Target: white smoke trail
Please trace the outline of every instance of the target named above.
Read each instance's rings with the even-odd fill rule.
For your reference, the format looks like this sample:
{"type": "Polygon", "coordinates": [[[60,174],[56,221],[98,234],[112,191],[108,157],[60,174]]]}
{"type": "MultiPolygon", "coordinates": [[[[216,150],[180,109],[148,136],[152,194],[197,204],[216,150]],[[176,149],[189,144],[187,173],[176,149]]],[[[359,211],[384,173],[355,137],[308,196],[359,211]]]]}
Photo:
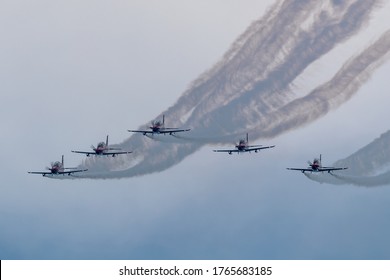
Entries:
{"type": "Polygon", "coordinates": [[[310,65],[333,49],[338,44],[347,40],[361,30],[368,21],[370,13],[375,7],[378,1],[374,0],[324,1],[322,6],[313,0],[292,0],[277,2],[262,19],[252,24],[247,30],[232,46],[219,63],[196,80],[175,104],[164,112],[172,122],[168,125],[188,127],[192,129],[191,133],[179,136],[171,142],[179,141],[180,143],[162,147],[160,142],[152,141],[140,135],[134,135],[120,145],[124,148],[136,151],[131,156],[105,162],[90,160],[85,161],[84,165],[92,171],[85,177],[98,178],[113,178],[128,177],[162,171],[174,165],[207,143],[231,143],[232,136],[243,135],[248,131],[253,138],[270,138],[313,121],[347,101],[367,79],[375,68],[383,62],[390,47],[389,32],[385,33],[380,39],[358,55],[351,57],[331,80],[319,86],[306,96],[295,99],[291,87],[295,79],[310,65]],[[117,165],[123,167],[128,166],[127,170],[117,171],[117,165]],[[186,138],[191,141],[180,141],[186,138]]]}
{"type": "Polygon", "coordinates": [[[334,77],[324,84],[319,86],[306,96],[292,101],[282,108],[268,115],[260,125],[254,129],[260,133],[262,137],[272,137],[286,131],[306,124],[323,116],[331,110],[336,108],[351,98],[357,91],[369,78],[372,72],[386,60],[390,50],[390,31],[387,31],[374,43],[360,54],[346,62],[334,77]],[[269,119],[275,120],[271,123],[269,119]]]}
{"type": "Polygon", "coordinates": [[[337,166],[349,166],[348,170],[338,173],[333,174],[334,180],[323,181],[325,180],[320,177],[308,177],[311,179],[318,182],[324,182],[332,184],[348,184],[358,186],[372,187],[390,185],[390,131],[388,131],[355,153],[345,159],[337,161],[334,165],[337,166]]]}
{"type": "Polygon", "coordinates": [[[351,185],[363,187],[377,187],[381,186],[390,185],[390,171],[379,175],[371,176],[357,176],[342,174],[341,172],[337,173],[323,174],[306,174],[305,172],[306,177],[316,182],[337,185],[351,185]]]}
{"type": "Polygon", "coordinates": [[[333,185],[341,184],[339,180],[338,179],[334,177],[334,174],[325,172],[326,173],[311,173],[307,172],[303,174],[308,178],[314,181],[316,181],[320,183],[335,184],[333,185]]]}
{"type": "Polygon", "coordinates": [[[340,181],[345,184],[345,183],[357,186],[368,187],[376,187],[381,186],[390,185],[390,172],[386,172],[384,173],[379,175],[373,176],[357,176],[337,175],[333,175],[340,181]]]}

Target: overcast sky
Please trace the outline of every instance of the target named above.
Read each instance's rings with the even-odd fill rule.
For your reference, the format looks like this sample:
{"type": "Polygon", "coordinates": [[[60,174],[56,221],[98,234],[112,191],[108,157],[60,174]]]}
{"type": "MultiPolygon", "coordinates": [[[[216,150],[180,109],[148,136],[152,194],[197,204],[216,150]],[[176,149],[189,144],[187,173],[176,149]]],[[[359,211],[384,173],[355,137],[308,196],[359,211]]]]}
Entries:
{"type": "MultiPolygon", "coordinates": [[[[285,167],[305,167],[307,162],[322,153],[325,165],[350,155],[389,129],[388,62],[381,66],[351,100],[317,121],[267,141],[258,140],[253,144],[277,145],[273,148],[256,154],[230,155],[212,153],[213,146],[206,146],[177,165],[163,172],[133,178],[109,180],[54,180],[28,174],[27,171],[41,171],[65,154],[65,166],[78,166],[84,157],[69,152],[75,149],[87,149],[101,141],[109,134],[111,143],[119,143],[131,136],[127,131],[150,121],[173,104],[198,76],[217,63],[236,38],[275,1],[180,1],[176,0],[162,1],[42,1],[5,0],[0,3],[0,86],[2,101],[0,106],[2,159],[0,165],[3,182],[0,187],[0,259],[346,259],[390,259],[389,186],[366,188],[347,185],[337,186],[313,182],[298,172],[287,171],[285,167]]],[[[384,1],[382,8],[372,14],[371,22],[361,33],[309,67],[302,78],[295,82],[297,91],[308,91],[332,71],[341,59],[373,42],[384,31],[390,27],[390,1],[384,1]]]]}

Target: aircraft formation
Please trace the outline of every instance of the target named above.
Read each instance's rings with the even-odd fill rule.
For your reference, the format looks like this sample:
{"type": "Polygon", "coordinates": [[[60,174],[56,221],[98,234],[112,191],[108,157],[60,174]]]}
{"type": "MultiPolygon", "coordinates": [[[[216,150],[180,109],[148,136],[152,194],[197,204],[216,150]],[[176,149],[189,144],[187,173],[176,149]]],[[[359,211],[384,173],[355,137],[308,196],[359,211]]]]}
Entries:
{"type": "MultiPolygon", "coordinates": [[[[109,147],[108,140],[109,136],[107,134],[105,142],[99,142],[95,148],[92,144],[91,147],[91,151],[82,151],[72,150],[73,153],[84,154],[88,157],[91,155],[98,156],[107,156],[115,157],[118,155],[127,154],[131,154],[133,151],[123,151],[119,148],[109,147]]],[[[127,130],[130,132],[141,133],[145,136],[149,134],[152,135],[156,134],[165,135],[173,135],[177,133],[190,131],[190,129],[186,129],[165,127],[165,116],[163,115],[162,121],[157,120],[152,122],[149,129],[141,130],[127,130]]],[[[62,161],[51,162],[51,167],[46,167],[47,171],[27,172],[30,174],[39,174],[43,176],[51,176],[66,175],[70,176],[75,173],[79,173],[87,171],[89,169],[67,168],[64,167],[64,157],[62,154],[62,161]]],[[[276,146],[249,145],[249,137],[247,132],[245,139],[240,139],[238,143],[231,149],[222,149],[212,150],[215,152],[224,152],[230,154],[236,153],[257,152],[263,149],[273,148],[276,146]]],[[[308,162],[309,166],[306,168],[286,168],[289,170],[301,171],[302,173],[309,172],[326,172],[330,173],[337,170],[344,170],[348,167],[323,167],[321,161],[321,154],[319,159],[314,159],[312,163],[308,162]]]]}
{"type": "MultiPolygon", "coordinates": [[[[107,156],[116,157],[117,155],[128,154],[132,153],[132,151],[123,151],[119,148],[109,147],[108,140],[109,136],[107,134],[105,142],[99,142],[96,147],[91,144],[91,151],[84,151],[72,150],[71,152],[80,154],[84,154],[88,157],[92,155],[97,156],[107,156]]],[[[45,177],[48,176],[67,175],[71,175],[74,173],[76,173],[88,171],[88,169],[64,168],[64,156],[62,156],[62,162],[51,163],[51,167],[46,167],[47,171],[41,171],[27,172],[30,174],[39,174],[45,177]]],[[[143,135],[152,134],[160,134],[164,135],[167,134],[172,135],[179,132],[185,132],[191,130],[189,129],[169,128],[165,127],[165,116],[163,115],[162,121],[153,121],[151,125],[149,130],[128,130],[129,132],[133,132],[142,133],[143,135]]]]}

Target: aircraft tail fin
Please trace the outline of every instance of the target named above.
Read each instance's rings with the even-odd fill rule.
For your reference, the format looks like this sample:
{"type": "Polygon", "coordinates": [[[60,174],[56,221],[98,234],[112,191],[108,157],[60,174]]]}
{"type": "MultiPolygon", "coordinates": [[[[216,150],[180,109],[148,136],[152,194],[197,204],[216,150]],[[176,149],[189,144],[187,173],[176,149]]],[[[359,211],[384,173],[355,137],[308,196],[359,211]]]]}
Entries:
{"type": "Polygon", "coordinates": [[[64,167],[64,155],[62,155],[62,161],[61,159],[62,167],[64,167]]]}
{"type": "Polygon", "coordinates": [[[106,138],[106,147],[108,147],[108,139],[109,135],[107,135],[106,138]]]}

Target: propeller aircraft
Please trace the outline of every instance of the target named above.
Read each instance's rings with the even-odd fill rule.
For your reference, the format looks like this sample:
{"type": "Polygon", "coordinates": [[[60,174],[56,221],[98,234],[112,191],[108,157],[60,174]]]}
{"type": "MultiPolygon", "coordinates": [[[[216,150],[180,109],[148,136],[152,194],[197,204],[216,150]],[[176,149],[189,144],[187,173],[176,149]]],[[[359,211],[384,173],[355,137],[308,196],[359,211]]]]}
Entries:
{"type": "Polygon", "coordinates": [[[249,145],[248,132],[246,135],[246,139],[242,139],[236,144],[234,149],[226,149],[212,150],[215,152],[226,152],[231,155],[233,153],[240,153],[249,152],[253,151],[257,153],[259,151],[263,149],[266,149],[275,147],[275,145],[270,146],[254,145],[249,145]]]}
{"type": "Polygon", "coordinates": [[[143,135],[152,134],[167,134],[171,135],[178,132],[183,132],[190,131],[190,129],[186,129],[172,128],[165,127],[165,115],[163,115],[162,121],[158,120],[152,122],[150,127],[150,130],[127,130],[130,132],[142,133],[143,135]]]}
{"type": "Polygon", "coordinates": [[[116,151],[121,149],[117,148],[110,148],[108,144],[108,138],[109,136],[107,134],[106,141],[107,142],[102,142],[98,143],[97,147],[95,147],[92,145],[91,144],[91,149],[94,150],[89,152],[83,151],[71,151],[74,153],[86,154],[87,157],[91,156],[89,155],[109,156],[115,157],[116,155],[123,154],[128,154],[133,152],[121,151],[116,151]]]}
{"type": "Polygon", "coordinates": [[[67,168],[64,167],[64,155],[62,155],[62,159],[60,163],[60,161],[53,162],[51,163],[51,167],[47,167],[45,168],[49,171],[37,172],[27,172],[30,174],[39,174],[45,177],[46,176],[65,175],[65,174],[70,175],[74,173],[83,172],[87,171],[88,169],[67,168]]]}
{"type": "Polygon", "coordinates": [[[308,161],[309,166],[307,167],[309,168],[286,168],[289,170],[301,171],[302,173],[309,172],[326,172],[330,173],[331,171],[342,170],[348,169],[348,167],[326,167],[322,166],[322,164],[321,153],[319,159],[317,158],[314,159],[313,162],[308,161]]]}

